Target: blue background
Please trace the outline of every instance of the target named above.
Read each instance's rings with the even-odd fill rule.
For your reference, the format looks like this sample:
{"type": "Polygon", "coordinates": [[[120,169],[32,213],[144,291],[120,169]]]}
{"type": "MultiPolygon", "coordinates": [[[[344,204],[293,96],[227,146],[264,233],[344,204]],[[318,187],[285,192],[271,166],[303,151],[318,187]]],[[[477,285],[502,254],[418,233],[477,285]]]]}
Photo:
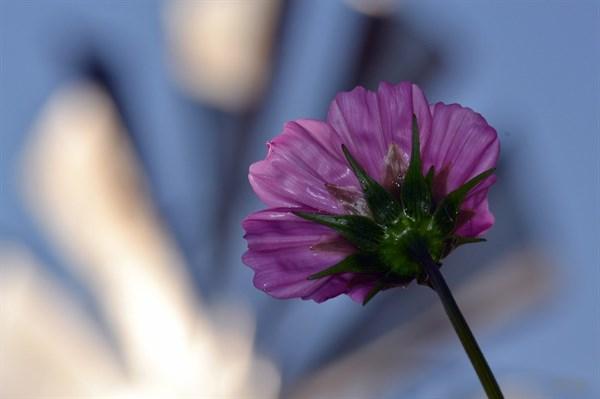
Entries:
{"type": "MultiPolygon", "coordinates": [[[[414,80],[423,87],[430,101],[458,102],[479,111],[498,130],[503,148],[498,181],[490,202],[498,220],[485,245],[464,250],[450,259],[446,273],[451,284],[462,282],[482,264],[511,252],[534,248],[548,267],[535,269],[538,279],[548,282],[549,291],[542,299],[504,323],[478,333],[488,358],[502,379],[503,372],[539,379],[549,397],[593,397],[600,394],[600,263],[600,197],[600,5],[597,1],[399,1],[385,17],[370,17],[355,11],[342,2],[309,0],[286,2],[277,36],[272,80],[264,98],[250,118],[218,110],[187,97],[174,87],[163,57],[164,45],[160,23],[162,4],[152,1],[109,2],[65,1],[0,1],[0,146],[1,152],[0,239],[23,241],[94,313],[94,300],[65,266],[50,237],[44,236],[20,201],[16,166],[31,124],[46,99],[62,84],[86,76],[96,76],[99,68],[122,114],[151,185],[153,199],[186,257],[200,295],[210,303],[233,297],[251,304],[258,321],[256,349],[272,358],[283,372],[284,393],[293,391],[294,384],[313,370],[378,337],[434,303],[435,298],[417,288],[382,294],[365,309],[342,297],[318,306],[311,302],[273,300],[251,287],[252,273],[239,262],[245,246],[239,221],[249,212],[263,208],[246,184],[247,165],[266,156],[265,142],[280,132],[283,122],[299,118],[322,118],[335,93],[362,84],[374,90],[378,81],[414,80]],[[567,381],[560,388],[548,381],[567,381]]],[[[387,397],[436,397],[473,376],[457,342],[450,339],[439,348],[441,361],[429,360],[413,382],[385,381],[387,397]]]]}

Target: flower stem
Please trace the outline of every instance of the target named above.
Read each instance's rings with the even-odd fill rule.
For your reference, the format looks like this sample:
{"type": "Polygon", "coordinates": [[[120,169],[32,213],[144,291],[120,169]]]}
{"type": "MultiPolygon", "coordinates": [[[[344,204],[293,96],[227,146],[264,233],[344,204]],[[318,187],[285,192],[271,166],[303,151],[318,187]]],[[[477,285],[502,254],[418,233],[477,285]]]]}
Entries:
{"type": "Polygon", "coordinates": [[[426,252],[421,252],[419,258],[421,264],[428,276],[433,288],[437,293],[452,324],[471,362],[488,397],[494,399],[502,399],[503,395],[497,382],[478,344],[465,319],[457,305],[453,296],[440,271],[438,266],[426,252]]]}

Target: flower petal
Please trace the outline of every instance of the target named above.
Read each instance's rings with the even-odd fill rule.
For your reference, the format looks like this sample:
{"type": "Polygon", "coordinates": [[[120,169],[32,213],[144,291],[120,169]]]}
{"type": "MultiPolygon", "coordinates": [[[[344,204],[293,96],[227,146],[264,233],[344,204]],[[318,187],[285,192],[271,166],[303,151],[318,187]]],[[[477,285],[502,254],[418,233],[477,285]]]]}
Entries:
{"type": "MultiPolygon", "coordinates": [[[[456,104],[447,105],[440,102],[431,107],[432,113],[432,125],[429,136],[424,136],[422,146],[423,170],[427,171],[431,166],[435,166],[436,176],[434,183],[434,197],[440,198],[457,188],[478,174],[495,166],[499,155],[499,142],[495,129],[491,127],[481,115],[469,109],[456,104]]],[[[469,237],[478,236],[490,228],[494,221],[494,217],[489,211],[487,203],[487,194],[490,186],[495,182],[496,178],[492,175],[478,185],[474,191],[468,195],[460,209],[473,216],[458,226],[457,234],[469,237]]]]}
{"type": "Polygon", "coordinates": [[[491,186],[496,180],[496,176],[493,175],[480,184],[466,199],[461,208],[463,212],[467,212],[472,216],[459,223],[456,230],[456,234],[465,237],[476,237],[483,234],[493,226],[495,219],[493,215],[489,210],[488,205],[488,193],[491,186]]]}
{"type": "Polygon", "coordinates": [[[330,107],[327,119],[330,125],[335,129],[341,140],[370,176],[383,184],[385,168],[385,160],[391,144],[395,143],[406,154],[410,154],[411,140],[412,115],[416,113],[422,135],[429,135],[431,120],[430,110],[426,99],[422,91],[415,85],[408,82],[403,82],[397,85],[386,83],[380,84],[377,92],[372,92],[360,87],[348,92],[338,94],[330,107]]]}
{"type": "Polygon", "coordinates": [[[344,213],[344,204],[333,196],[327,185],[333,185],[354,190],[361,190],[344,159],[339,138],[326,123],[312,120],[299,120],[285,124],[283,133],[268,143],[268,154],[265,160],[255,163],[250,167],[249,180],[255,192],[263,202],[272,207],[307,207],[311,210],[319,210],[331,213],[344,213]]]}
{"type": "Polygon", "coordinates": [[[479,114],[469,109],[456,104],[448,105],[441,103],[432,106],[432,127],[429,136],[423,136],[422,150],[423,170],[427,171],[431,166],[435,167],[436,175],[443,177],[443,181],[435,181],[436,185],[441,194],[447,194],[478,174],[495,166],[499,155],[499,142],[495,129],[488,125],[484,118],[479,114]]]}
{"type": "Polygon", "coordinates": [[[248,242],[248,250],[243,256],[242,261],[255,271],[254,283],[256,287],[277,298],[286,298],[299,297],[320,302],[343,293],[348,292],[353,275],[351,273],[314,280],[307,280],[308,276],[335,264],[354,252],[354,248],[329,228],[300,218],[294,215],[289,208],[279,208],[260,211],[250,215],[243,221],[243,227],[246,231],[245,237],[248,242]]]}
{"type": "Polygon", "coordinates": [[[352,287],[348,293],[348,297],[349,296],[356,302],[363,304],[365,300],[372,290],[377,284],[377,280],[373,279],[369,279],[371,280],[355,281],[352,287]]]}

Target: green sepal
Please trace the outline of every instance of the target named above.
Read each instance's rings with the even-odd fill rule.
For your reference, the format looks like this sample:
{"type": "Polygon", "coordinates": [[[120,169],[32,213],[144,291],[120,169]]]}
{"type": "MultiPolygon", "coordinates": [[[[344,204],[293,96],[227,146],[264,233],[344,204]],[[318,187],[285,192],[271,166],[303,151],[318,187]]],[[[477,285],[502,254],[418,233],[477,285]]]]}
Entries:
{"type": "Polygon", "coordinates": [[[425,176],[425,180],[428,188],[430,192],[433,192],[433,182],[435,175],[435,167],[432,165],[429,169],[427,175],[425,176]]]}
{"type": "Polygon", "coordinates": [[[428,172],[425,177],[425,181],[427,186],[428,194],[429,192],[428,197],[429,203],[427,209],[427,215],[430,215],[431,213],[435,208],[436,207],[435,202],[433,196],[433,187],[435,175],[435,169],[433,165],[429,168],[428,172]]]}
{"type": "Polygon", "coordinates": [[[401,198],[407,215],[418,219],[431,212],[432,200],[432,195],[428,179],[432,181],[433,179],[432,169],[431,168],[427,178],[422,175],[422,164],[420,154],[420,134],[416,115],[413,114],[412,123],[412,133],[411,156],[410,162],[403,182],[401,198]]]}
{"type": "Polygon", "coordinates": [[[463,245],[475,243],[485,242],[488,241],[484,238],[474,237],[468,237],[454,236],[452,242],[453,247],[455,248],[459,247],[463,245]]]}
{"type": "Polygon", "coordinates": [[[439,204],[433,215],[435,223],[443,234],[449,234],[454,228],[460,211],[460,207],[469,192],[485,179],[494,173],[495,168],[491,168],[481,173],[468,181],[458,188],[447,195],[439,204]]]}
{"type": "Polygon", "coordinates": [[[359,254],[355,254],[347,257],[336,264],[321,271],[309,276],[307,280],[314,280],[333,275],[351,272],[352,273],[367,273],[376,271],[377,269],[373,267],[368,258],[359,254]]]}
{"type": "Polygon", "coordinates": [[[376,222],[384,224],[393,222],[400,217],[402,210],[400,205],[392,196],[389,192],[376,181],[368,175],[364,169],[351,154],[345,145],[342,145],[342,150],[350,167],[356,176],[363,191],[365,199],[376,222]]]}
{"type": "Polygon", "coordinates": [[[293,213],[297,216],[329,227],[338,232],[340,235],[353,244],[361,251],[372,251],[378,248],[379,243],[383,236],[383,229],[369,218],[361,215],[335,215],[294,211],[293,213]]]}

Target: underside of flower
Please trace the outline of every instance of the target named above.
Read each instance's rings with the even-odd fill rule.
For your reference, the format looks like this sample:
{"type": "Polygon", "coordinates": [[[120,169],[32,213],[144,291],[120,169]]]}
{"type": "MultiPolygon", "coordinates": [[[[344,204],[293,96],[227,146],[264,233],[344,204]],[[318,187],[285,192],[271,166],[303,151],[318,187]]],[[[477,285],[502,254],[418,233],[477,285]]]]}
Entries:
{"type": "Polygon", "coordinates": [[[414,251],[425,252],[438,264],[453,248],[464,243],[482,241],[479,237],[493,225],[494,217],[488,206],[487,193],[496,179],[492,172],[499,156],[499,144],[496,132],[479,113],[457,104],[429,104],[423,92],[414,84],[404,82],[397,84],[382,83],[375,92],[358,87],[349,92],[339,93],[332,102],[325,121],[302,119],[285,124],[281,133],[268,143],[267,158],[250,165],[249,183],[267,208],[250,215],[242,222],[249,248],[241,260],[255,272],[253,282],[257,288],[277,298],[303,298],[321,302],[345,293],[357,302],[364,303],[381,290],[411,282],[429,283],[414,256],[414,251]]]}
{"type": "Polygon", "coordinates": [[[328,183],[328,188],[334,197],[344,204],[344,208],[351,214],[343,215],[297,211],[292,212],[297,216],[333,229],[356,248],[356,252],[335,264],[309,276],[309,280],[346,273],[363,273],[375,278],[378,282],[368,293],[363,301],[364,305],[382,289],[406,284],[416,278],[419,283],[428,284],[426,275],[419,264],[417,251],[425,249],[436,263],[449,254],[451,250],[463,244],[484,241],[479,238],[463,237],[455,234],[461,205],[471,190],[494,172],[493,168],[480,173],[439,200],[434,199],[433,182],[436,177],[434,167],[430,168],[427,174],[423,176],[420,152],[420,136],[417,118],[413,114],[412,123],[412,139],[410,163],[404,168],[402,155],[393,143],[390,147],[386,161],[386,188],[370,176],[351,154],[346,146],[342,144],[342,151],[362,190],[362,196],[328,183]]]}

